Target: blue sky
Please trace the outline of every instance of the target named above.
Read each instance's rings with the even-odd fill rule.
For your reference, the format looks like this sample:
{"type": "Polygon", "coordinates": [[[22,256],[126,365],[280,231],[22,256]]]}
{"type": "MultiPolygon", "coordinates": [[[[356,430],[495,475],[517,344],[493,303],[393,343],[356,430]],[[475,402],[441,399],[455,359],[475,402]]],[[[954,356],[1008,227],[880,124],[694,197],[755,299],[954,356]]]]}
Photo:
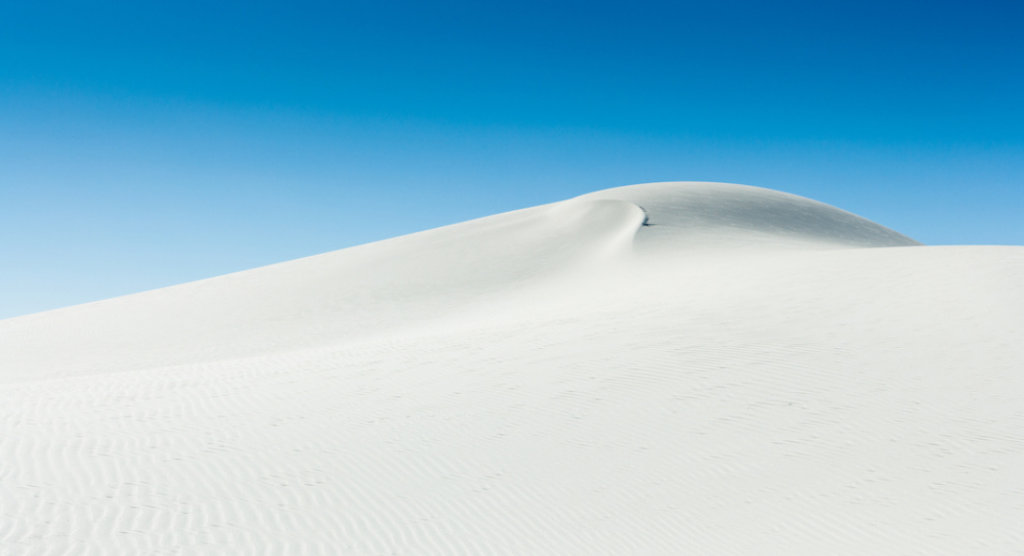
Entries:
{"type": "Polygon", "coordinates": [[[1024,4],[1007,2],[468,2],[9,2],[0,4],[0,319],[236,271],[626,184],[670,180],[728,181],[774,188],[818,199],[870,218],[930,244],[1024,244],[1024,32],[1024,4]]]}

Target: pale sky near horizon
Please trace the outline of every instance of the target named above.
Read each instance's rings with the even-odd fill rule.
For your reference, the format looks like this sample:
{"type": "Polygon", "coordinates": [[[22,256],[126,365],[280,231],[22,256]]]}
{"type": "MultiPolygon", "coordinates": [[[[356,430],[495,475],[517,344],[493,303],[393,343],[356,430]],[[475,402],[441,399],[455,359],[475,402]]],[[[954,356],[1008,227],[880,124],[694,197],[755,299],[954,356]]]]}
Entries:
{"type": "Polygon", "coordinates": [[[1024,244],[1024,32],[1024,6],[1008,2],[520,2],[497,5],[465,2],[312,2],[138,3],[103,0],[91,2],[21,2],[0,4],[0,319],[219,275],[631,183],[676,180],[724,181],[773,188],[817,199],[864,216],[929,244],[1024,244]]]}

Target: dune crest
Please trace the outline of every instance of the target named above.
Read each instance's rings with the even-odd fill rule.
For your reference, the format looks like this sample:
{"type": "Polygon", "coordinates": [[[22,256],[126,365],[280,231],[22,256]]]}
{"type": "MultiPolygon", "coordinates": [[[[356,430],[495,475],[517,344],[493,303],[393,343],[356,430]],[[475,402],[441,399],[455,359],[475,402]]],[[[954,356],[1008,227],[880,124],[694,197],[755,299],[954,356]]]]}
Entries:
{"type": "Polygon", "coordinates": [[[551,281],[560,279],[561,288],[577,289],[577,275],[616,273],[634,252],[672,261],[697,251],[728,254],[736,250],[813,249],[918,244],[912,240],[862,218],[804,198],[749,186],[702,183],[662,183],[630,186],[603,191],[552,204],[507,213],[370,244],[183,285],[4,321],[0,326],[0,381],[118,371],[258,355],[386,336],[429,325],[440,318],[471,313],[479,304],[499,304],[524,290],[559,289],[551,281]],[[61,349],[51,349],[53,337],[61,337],[61,349]]]}

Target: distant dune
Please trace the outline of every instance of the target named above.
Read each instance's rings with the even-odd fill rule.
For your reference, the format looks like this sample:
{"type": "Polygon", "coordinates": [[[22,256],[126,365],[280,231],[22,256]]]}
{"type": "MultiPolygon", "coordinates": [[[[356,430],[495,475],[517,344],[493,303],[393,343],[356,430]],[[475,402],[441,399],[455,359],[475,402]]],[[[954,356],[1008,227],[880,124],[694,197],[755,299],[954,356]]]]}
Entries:
{"type": "Polygon", "coordinates": [[[1024,554],[1024,247],[930,247],[853,214],[801,197],[742,185],[680,182],[627,186],[344,250],[159,290],[0,321],[0,555],[175,554],[430,554],[587,555],[660,554],[1024,554]]]}

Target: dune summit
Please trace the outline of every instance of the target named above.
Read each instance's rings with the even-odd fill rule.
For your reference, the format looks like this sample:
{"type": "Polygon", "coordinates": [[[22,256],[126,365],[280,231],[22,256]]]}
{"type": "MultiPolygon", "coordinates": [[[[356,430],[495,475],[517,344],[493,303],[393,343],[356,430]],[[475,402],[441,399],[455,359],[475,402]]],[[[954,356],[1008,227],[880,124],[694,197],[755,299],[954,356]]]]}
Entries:
{"type": "Polygon", "coordinates": [[[748,186],[705,183],[661,183],[629,186],[212,279],[0,322],[0,554],[1020,554],[1024,544],[1024,247],[930,247],[850,213],[800,197],[748,186]]]}

